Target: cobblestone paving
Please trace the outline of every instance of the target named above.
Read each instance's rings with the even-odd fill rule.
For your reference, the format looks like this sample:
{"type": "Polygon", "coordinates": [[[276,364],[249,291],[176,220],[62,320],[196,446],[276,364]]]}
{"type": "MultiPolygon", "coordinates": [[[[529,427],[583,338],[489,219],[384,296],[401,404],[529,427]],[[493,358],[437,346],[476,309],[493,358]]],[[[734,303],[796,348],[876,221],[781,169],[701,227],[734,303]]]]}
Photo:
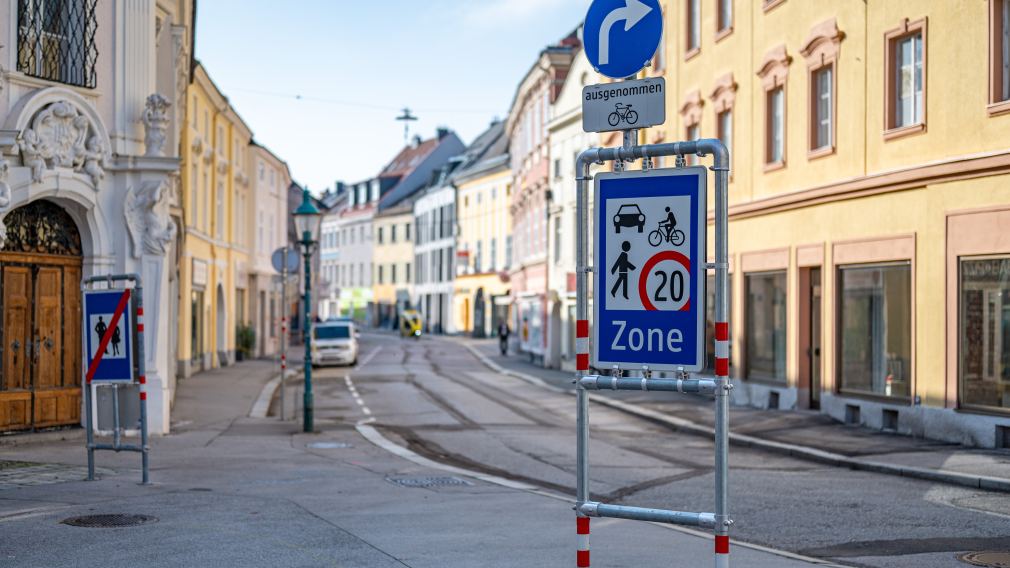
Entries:
{"type": "MultiPolygon", "coordinates": [[[[6,461],[0,460],[0,491],[14,489],[20,487],[59,483],[70,481],[79,481],[85,479],[87,475],[87,467],[61,464],[53,464],[17,461],[6,461]]],[[[100,468],[96,468],[96,475],[108,475],[114,473],[110,470],[100,468]]]]}

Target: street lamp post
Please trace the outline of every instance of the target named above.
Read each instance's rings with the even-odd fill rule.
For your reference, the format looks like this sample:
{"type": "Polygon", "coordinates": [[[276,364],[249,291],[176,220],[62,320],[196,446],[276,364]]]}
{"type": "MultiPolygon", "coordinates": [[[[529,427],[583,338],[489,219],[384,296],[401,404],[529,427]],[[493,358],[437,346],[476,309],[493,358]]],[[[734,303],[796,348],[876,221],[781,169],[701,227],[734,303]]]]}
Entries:
{"type": "Polygon", "coordinates": [[[305,263],[304,292],[304,322],[303,326],[305,347],[303,408],[304,412],[303,423],[303,432],[313,432],[313,397],[311,376],[312,366],[311,269],[311,258],[318,240],[321,219],[322,215],[313,203],[307,186],[303,191],[303,201],[294,214],[296,228],[302,238],[297,242],[301,245],[305,263]]]}

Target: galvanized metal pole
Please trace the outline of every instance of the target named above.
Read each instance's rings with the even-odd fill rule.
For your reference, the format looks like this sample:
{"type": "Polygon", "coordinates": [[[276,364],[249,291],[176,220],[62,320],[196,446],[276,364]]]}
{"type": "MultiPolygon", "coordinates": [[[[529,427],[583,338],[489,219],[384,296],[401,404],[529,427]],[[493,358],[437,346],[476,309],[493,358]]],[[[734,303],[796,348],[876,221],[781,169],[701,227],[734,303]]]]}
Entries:
{"type": "Polygon", "coordinates": [[[715,499],[716,503],[715,550],[715,568],[729,568],[729,531],[732,521],[729,516],[728,504],[729,484],[728,444],[729,424],[729,399],[732,386],[729,375],[729,325],[728,224],[728,196],[729,156],[726,148],[719,140],[708,139],[699,141],[699,147],[714,155],[715,187],[715,277],[716,282],[715,331],[716,388],[715,397],[715,499]]]}
{"type": "Polygon", "coordinates": [[[87,457],[88,467],[87,481],[93,481],[95,473],[94,450],[93,420],[92,403],[92,384],[89,378],[84,385],[85,394],[86,432],[87,457]]]}
{"type": "Polygon", "coordinates": [[[579,380],[588,373],[590,355],[588,310],[588,275],[590,270],[588,249],[589,235],[589,205],[587,183],[590,177],[590,163],[587,150],[581,154],[576,162],[577,252],[576,265],[577,304],[576,349],[577,440],[577,493],[576,497],[577,529],[577,552],[576,567],[590,567],[590,518],[582,513],[578,508],[589,499],[589,468],[588,393],[579,380]]]}
{"type": "Polygon", "coordinates": [[[285,421],[285,391],[286,369],[286,352],[287,348],[286,344],[287,336],[286,313],[287,283],[288,275],[287,270],[288,252],[288,248],[286,245],[283,249],[283,255],[281,289],[281,300],[280,304],[281,312],[281,331],[279,344],[280,358],[280,372],[281,376],[280,387],[280,420],[285,421]]]}
{"type": "Polygon", "coordinates": [[[313,394],[312,389],[311,324],[311,249],[312,241],[310,232],[306,231],[303,234],[305,280],[304,285],[304,322],[303,326],[305,350],[304,373],[303,428],[303,432],[313,432],[313,394]]]}

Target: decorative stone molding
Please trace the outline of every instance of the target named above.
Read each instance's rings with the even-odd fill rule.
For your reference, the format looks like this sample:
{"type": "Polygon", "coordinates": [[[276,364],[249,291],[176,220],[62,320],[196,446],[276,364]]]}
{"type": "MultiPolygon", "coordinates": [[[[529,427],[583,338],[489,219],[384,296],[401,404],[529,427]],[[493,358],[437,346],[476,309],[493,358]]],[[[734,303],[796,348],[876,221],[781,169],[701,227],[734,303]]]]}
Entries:
{"type": "Polygon", "coordinates": [[[211,164],[213,160],[214,154],[213,149],[208,143],[205,148],[202,157],[205,164],[211,164]]]}
{"type": "Polygon", "coordinates": [[[220,174],[226,174],[229,163],[228,161],[222,158],[218,158],[216,166],[217,172],[220,174]]]}
{"type": "Polygon", "coordinates": [[[164,255],[168,246],[175,237],[177,229],[168,212],[170,195],[169,179],[144,181],[137,187],[131,187],[126,197],[124,212],[132,243],[134,258],[138,258],[143,254],[164,255]]]}
{"type": "Polygon", "coordinates": [[[765,90],[770,90],[784,85],[788,74],[789,66],[793,58],[787,54],[785,45],[783,44],[768,51],[765,55],[757,73],[758,77],[760,77],[765,90]]]}
{"type": "Polygon", "coordinates": [[[704,103],[704,100],[701,96],[700,91],[696,89],[688,93],[684,103],[681,107],[680,112],[683,124],[686,128],[701,122],[704,103]]]}
{"type": "Polygon", "coordinates": [[[844,32],[840,31],[837,26],[836,18],[831,18],[814,26],[810,32],[800,51],[810,66],[822,66],[837,59],[840,43],[845,36],[844,32]]]}
{"type": "Polygon", "coordinates": [[[199,157],[203,150],[203,140],[201,136],[197,133],[192,136],[191,143],[191,148],[193,153],[198,157],[199,157]]]}
{"type": "Polygon", "coordinates": [[[168,108],[172,105],[165,97],[157,92],[147,97],[142,119],[145,129],[145,156],[164,156],[164,148],[167,136],[167,131],[169,123],[168,108]]]}
{"type": "Polygon", "coordinates": [[[87,115],[83,114],[76,105],[67,100],[58,100],[47,105],[34,115],[30,122],[17,136],[17,146],[21,153],[23,165],[30,168],[32,182],[41,183],[45,170],[60,167],[70,168],[79,173],[85,173],[90,177],[96,190],[100,181],[104,178],[108,151],[102,134],[87,115]]]}
{"type": "Polygon", "coordinates": [[[735,96],[738,86],[731,71],[717,79],[715,86],[709,97],[713,101],[714,111],[718,114],[730,109],[734,106],[735,100],[735,96]]]}
{"type": "Polygon", "coordinates": [[[4,223],[3,218],[10,208],[12,199],[11,190],[7,180],[9,169],[9,162],[0,154],[0,249],[2,249],[6,240],[6,227],[4,223]]]}

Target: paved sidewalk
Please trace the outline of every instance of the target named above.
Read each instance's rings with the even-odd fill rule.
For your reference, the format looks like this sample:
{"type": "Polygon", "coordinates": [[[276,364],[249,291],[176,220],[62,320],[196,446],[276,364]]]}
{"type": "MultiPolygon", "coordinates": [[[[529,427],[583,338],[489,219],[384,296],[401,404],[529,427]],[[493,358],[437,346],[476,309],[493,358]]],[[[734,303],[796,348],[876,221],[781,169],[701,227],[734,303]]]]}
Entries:
{"type": "MultiPolygon", "coordinates": [[[[967,486],[1010,492],[1010,452],[1003,450],[984,450],[925,440],[842,424],[819,412],[764,410],[746,407],[732,407],[730,421],[734,443],[759,447],[824,463],[967,486]]],[[[596,401],[639,413],[685,431],[708,435],[714,423],[714,406],[704,398],[674,393],[608,392],[591,394],[596,401]]],[[[528,358],[518,355],[500,356],[497,340],[479,340],[452,338],[469,346],[485,357],[488,362],[510,371],[535,377],[558,388],[574,389],[573,373],[543,368],[530,363],[528,358]]]]}

